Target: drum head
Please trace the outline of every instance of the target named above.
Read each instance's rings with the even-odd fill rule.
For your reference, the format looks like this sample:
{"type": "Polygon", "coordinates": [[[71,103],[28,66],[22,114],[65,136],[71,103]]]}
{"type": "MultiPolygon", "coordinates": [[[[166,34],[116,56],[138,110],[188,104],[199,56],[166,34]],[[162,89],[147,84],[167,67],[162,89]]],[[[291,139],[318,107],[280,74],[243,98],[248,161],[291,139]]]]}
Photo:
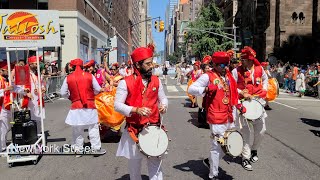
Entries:
{"type": "Polygon", "coordinates": [[[165,131],[161,128],[157,126],[148,126],[145,128],[140,132],[138,136],[139,142],[139,147],[140,147],[144,154],[155,157],[164,154],[167,149],[169,140],[168,141],[168,137],[165,131]]]}
{"type": "Polygon", "coordinates": [[[263,109],[264,109],[262,105],[256,100],[252,99],[254,100],[249,101],[245,101],[242,103],[243,105],[246,109],[246,113],[243,114],[243,115],[246,119],[253,120],[259,119],[262,115],[263,113],[263,109]]]}
{"type": "Polygon", "coordinates": [[[242,153],[243,147],[243,139],[241,135],[238,131],[233,131],[235,132],[232,132],[228,135],[227,140],[227,147],[229,154],[233,156],[234,157],[238,156],[242,153]]]}

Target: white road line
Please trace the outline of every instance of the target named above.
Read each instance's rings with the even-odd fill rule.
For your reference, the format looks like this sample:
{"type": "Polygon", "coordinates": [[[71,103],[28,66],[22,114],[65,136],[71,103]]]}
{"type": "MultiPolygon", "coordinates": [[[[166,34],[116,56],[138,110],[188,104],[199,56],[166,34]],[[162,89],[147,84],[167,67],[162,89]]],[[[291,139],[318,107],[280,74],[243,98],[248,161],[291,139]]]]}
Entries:
{"type": "Polygon", "coordinates": [[[167,96],[168,99],[183,99],[187,98],[187,96],[167,96]]]}
{"type": "Polygon", "coordinates": [[[293,107],[279,102],[274,101],[273,103],[274,103],[285,106],[286,107],[297,110],[298,108],[293,107]]]}
{"type": "Polygon", "coordinates": [[[174,86],[165,86],[167,87],[167,91],[170,92],[178,92],[178,89],[174,86]]]}
{"type": "Polygon", "coordinates": [[[173,79],[171,80],[176,79],[174,77],[170,77],[170,79],[173,79]]]}
{"type": "Polygon", "coordinates": [[[316,99],[310,99],[296,98],[276,98],[276,100],[280,100],[293,101],[311,101],[316,102],[320,101],[320,100],[316,99]]]}
{"type": "Polygon", "coordinates": [[[186,93],[187,89],[187,85],[180,85],[180,86],[186,93]]]}

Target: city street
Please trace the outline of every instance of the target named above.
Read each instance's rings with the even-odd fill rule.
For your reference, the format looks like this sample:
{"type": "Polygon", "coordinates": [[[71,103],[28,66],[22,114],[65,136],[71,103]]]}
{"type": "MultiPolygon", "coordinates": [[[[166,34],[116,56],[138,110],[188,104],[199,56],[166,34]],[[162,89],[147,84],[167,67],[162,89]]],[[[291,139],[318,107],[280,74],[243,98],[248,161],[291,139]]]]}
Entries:
{"type": "MultiPolygon", "coordinates": [[[[259,157],[259,161],[253,164],[254,170],[250,172],[243,169],[240,163],[242,159],[238,158],[232,159],[226,155],[220,162],[220,175],[225,179],[255,180],[288,179],[292,180],[309,179],[320,179],[320,100],[308,97],[300,98],[283,93],[281,93],[278,99],[274,102],[270,103],[272,110],[267,112],[269,117],[266,120],[267,128],[267,132],[258,153],[259,157]]],[[[175,81],[172,76],[168,81],[168,86],[164,86],[167,95],[169,99],[169,107],[168,112],[164,117],[164,123],[169,132],[169,136],[172,140],[169,145],[169,153],[162,163],[164,174],[164,179],[173,180],[188,180],[207,179],[209,170],[202,164],[202,160],[208,157],[209,153],[209,146],[210,134],[208,129],[198,128],[197,117],[198,108],[189,108],[189,102],[185,93],[187,86],[185,81],[184,85],[175,86],[175,81]]],[[[6,158],[0,158],[0,179],[80,179],[121,180],[129,179],[126,159],[115,156],[118,144],[114,142],[109,142],[102,145],[108,152],[104,155],[99,157],[85,156],[78,158],[74,156],[43,156],[37,165],[32,165],[32,163],[27,163],[17,164],[14,168],[9,168],[6,162],[6,158]]],[[[59,99],[51,103],[46,104],[46,117],[44,126],[46,131],[48,144],[55,144],[59,145],[71,143],[72,133],[71,127],[65,124],[64,121],[69,109],[69,100],[59,99]]],[[[143,179],[148,179],[145,162],[142,169],[143,179]]],[[[87,138],[85,142],[89,142],[87,138]]]]}

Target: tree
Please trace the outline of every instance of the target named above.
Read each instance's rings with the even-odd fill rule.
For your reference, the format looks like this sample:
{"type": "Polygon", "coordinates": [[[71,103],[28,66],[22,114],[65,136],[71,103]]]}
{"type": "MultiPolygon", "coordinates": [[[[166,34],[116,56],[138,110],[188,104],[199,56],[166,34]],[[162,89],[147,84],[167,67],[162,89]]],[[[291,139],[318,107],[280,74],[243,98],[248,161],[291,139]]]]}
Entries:
{"type": "Polygon", "coordinates": [[[182,44],[180,48],[178,45],[177,50],[174,51],[172,55],[170,55],[167,57],[168,61],[172,64],[177,64],[180,60],[180,58],[184,55],[185,55],[186,52],[185,51],[186,47],[185,44],[182,44]]]}
{"type": "MultiPolygon", "coordinates": [[[[191,30],[187,34],[185,38],[186,45],[191,45],[192,51],[195,56],[201,58],[207,55],[211,55],[215,51],[225,51],[233,47],[233,42],[224,37],[219,36],[206,32],[202,32],[198,30],[191,30]]],[[[200,11],[199,17],[193,22],[190,23],[188,27],[190,28],[204,30],[226,36],[224,29],[224,22],[221,11],[216,7],[213,1],[207,6],[202,8],[200,11]]]]}

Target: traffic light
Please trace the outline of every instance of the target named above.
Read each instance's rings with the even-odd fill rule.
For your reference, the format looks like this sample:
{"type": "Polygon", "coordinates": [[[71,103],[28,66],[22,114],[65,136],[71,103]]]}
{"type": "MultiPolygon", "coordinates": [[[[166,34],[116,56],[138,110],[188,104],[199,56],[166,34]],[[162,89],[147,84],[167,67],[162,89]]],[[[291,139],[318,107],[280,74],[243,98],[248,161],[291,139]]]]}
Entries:
{"type": "Polygon", "coordinates": [[[63,46],[64,42],[65,35],[64,30],[64,25],[62,24],[60,24],[60,33],[61,43],[63,46]]]}
{"type": "Polygon", "coordinates": [[[164,29],[164,21],[162,20],[160,21],[159,32],[162,32],[164,29]]]}
{"type": "Polygon", "coordinates": [[[184,34],[184,38],[188,37],[187,36],[187,31],[185,31],[184,34]]]}
{"type": "Polygon", "coordinates": [[[159,27],[158,21],[155,21],[154,27],[157,31],[158,29],[158,25],[159,27]]]}
{"type": "Polygon", "coordinates": [[[111,47],[111,38],[108,38],[107,41],[107,47],[111,47]]]}

